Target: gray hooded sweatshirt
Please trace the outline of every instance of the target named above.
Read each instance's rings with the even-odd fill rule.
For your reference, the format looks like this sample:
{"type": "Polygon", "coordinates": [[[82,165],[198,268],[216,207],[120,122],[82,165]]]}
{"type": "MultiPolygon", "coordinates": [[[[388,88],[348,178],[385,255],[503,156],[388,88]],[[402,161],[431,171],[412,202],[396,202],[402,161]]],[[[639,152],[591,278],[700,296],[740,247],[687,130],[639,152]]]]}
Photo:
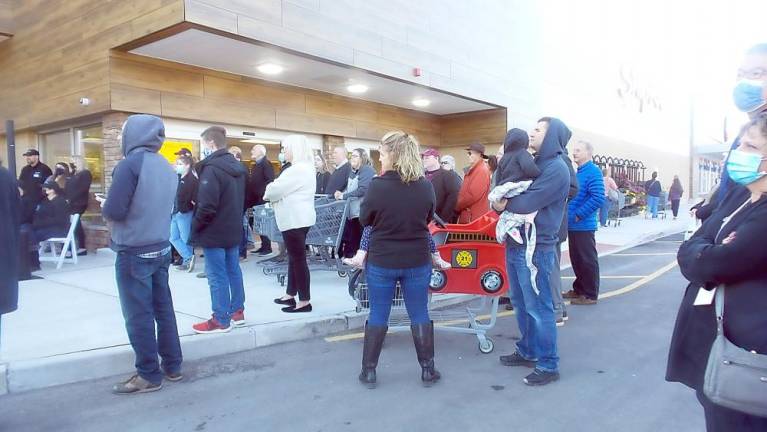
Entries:
{"type": "Polygon", "coordinates": [[[113,172],[113,181],[106,201],[101,212],[110,224],[111,232],[111,248],[117,252],[126,251],[139,254],[159,251],[169,246],[170,223],[178,180],[174,170],[165,158],[158,154],[165,137],[164,125],[159,117],[141,114],[129,116],[124,126],[122,136],[122,151],[125,158],[118,163],[113,172]]]}

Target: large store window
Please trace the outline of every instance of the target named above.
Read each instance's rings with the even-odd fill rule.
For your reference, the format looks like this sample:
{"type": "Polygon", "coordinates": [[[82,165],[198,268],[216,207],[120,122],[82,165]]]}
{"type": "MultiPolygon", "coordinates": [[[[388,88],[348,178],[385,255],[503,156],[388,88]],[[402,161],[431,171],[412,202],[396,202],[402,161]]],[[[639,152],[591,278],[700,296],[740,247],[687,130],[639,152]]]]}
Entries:
{"type": "Polygon", "coordinates": [[[71,129],[42,134],[40,137],[40,146],[41,160],[47,165],[52,168],[57,162],[69,162],[72,152],[71,129]]]}
{"type": "MultiPolygon", "coordinates": [[[[91,188],[91,192],[103,192],[105,188],[104,173],[104,153],[102,129],[101,125],[94,125],[86,127],[74,129],[74,135],[75,141],[73,154],[78,154],[83,156],[87,166],[93,177],[91,188]]],[[[84,167],[78,167],[79,170],[84,167]]]]}

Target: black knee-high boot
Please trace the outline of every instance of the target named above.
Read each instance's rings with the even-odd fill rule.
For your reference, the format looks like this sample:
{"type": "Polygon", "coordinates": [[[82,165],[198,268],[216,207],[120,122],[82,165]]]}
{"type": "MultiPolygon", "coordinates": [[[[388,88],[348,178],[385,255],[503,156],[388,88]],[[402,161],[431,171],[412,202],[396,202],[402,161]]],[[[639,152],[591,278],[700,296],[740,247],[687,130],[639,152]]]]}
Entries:
{"type": "Polygon", "coordinates": [[[359,376],[359,381],[371,389],[376,387],[376,369],[385,337],[388,330],[388,326],[372,326],[366,323],[365,330],[362,365],[362,369],[359,376]]]}
{"type": "Polygon", "coordinates": [[[434,384],[441,378],[441,374],[436,369],[434,363],[434,335],[433,322],[411,325],[411,330],[419,363],[422,369],[422,373],[421,377],[423,385],[428,387],[434,384]]]}

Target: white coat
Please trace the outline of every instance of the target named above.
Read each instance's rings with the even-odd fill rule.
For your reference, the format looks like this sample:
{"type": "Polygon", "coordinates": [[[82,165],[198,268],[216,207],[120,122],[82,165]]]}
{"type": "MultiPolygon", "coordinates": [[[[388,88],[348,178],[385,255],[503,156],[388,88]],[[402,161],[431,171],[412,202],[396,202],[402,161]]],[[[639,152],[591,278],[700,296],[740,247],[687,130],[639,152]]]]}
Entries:
{"type": "Polygon", "coordinates": [[[264,196],[265,200],[270,202],[274,210],[277,226],[281,232],[293,229],[313,226],[317,220],[314,205],[314,195],[316,188],[316,174],[314,166],[310,163],[300,162],[293,164],[276,178],[273,182],[267,185],[264,196]]]}

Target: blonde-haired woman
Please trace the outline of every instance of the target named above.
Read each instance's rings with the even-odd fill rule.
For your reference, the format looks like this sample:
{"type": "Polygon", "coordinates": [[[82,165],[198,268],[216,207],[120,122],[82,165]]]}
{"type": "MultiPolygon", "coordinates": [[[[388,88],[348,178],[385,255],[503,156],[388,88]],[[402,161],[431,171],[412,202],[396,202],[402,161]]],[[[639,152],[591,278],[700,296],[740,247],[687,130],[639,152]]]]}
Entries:
{"type": "Polygon", "coordinates": [[[372,180],[361,207],[360,222],[363,226],[373,226],[366,264],[366,279],[369,291],[370,313],[366,324],[361,373],[358,379],[370,388],[376,386],[376,367],[387,330],[392,301],[397,283],[401,284],[409,317],[418,360],[422,369],[421,382],[428,387],[441,378],[434,366],[434,349],[433,326],[428,313],[428,290],[432,267],[430,254],[428,225],[432,218],[436,204],[432,185],[424,178],[419,146],[416,138],[401,131],[395,131],[383,136],[379,149],[383,175],[372,180]]]}
{"type": "Polygon", "coordinates": [[[314,163],[316,171],[316,187],[315,194],[320,195],[327,195],[326,188],[331,176],[329,171],[325,160],[321,151],[314,154],[314,163]]]}
{"type": "Polygon", "coordinates": [[[266,187],[264,199],[272,203],[278,228],[282,234],[288,257],[287,291],[285,296],[275,299],[275,303],[287,306],[282,308],[282,312],[291,313],[311,312],[310,295],[310,274],[306,258],[306,237],[309,230],[315,223],[314,195],[316,187],[316,183],[313,152],[304,135],[289,135],[282,142],[285,159],[292,165],[266,187]],[[297,294],[300,301],[294,300],[297,294]]]}

